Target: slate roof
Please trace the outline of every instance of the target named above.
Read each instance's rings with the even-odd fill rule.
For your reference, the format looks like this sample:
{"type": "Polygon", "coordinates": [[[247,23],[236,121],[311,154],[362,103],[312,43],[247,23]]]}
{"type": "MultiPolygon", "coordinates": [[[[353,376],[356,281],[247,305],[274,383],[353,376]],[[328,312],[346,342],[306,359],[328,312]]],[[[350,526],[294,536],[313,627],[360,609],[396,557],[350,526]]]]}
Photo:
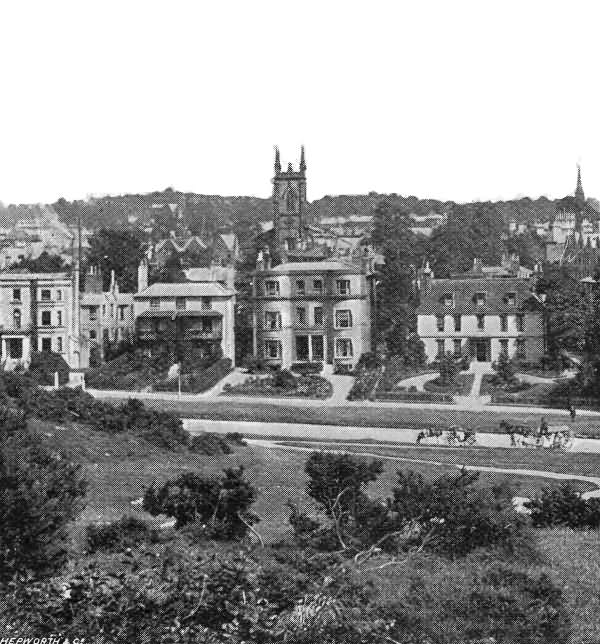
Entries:
{"type": "Polygon", "coordinates": [[[279,273],[317,271],[321,272],[332,271],[337,271],[351,273],[361,272],[359,267],[338,261],[324,261],[312,262],[289,262],[283,263],[271,269],[271,272],[279,273]]]}
{"type": "Polygon", "coordinates": [[[425,315],[430,314],[440,315],[444,314],[453,315],[477,314],[492,315],[516,313],[523,310],[524,304],[531,301],[533,296],[530,287],[529,280],[517,278],[474,278],[470,279],[433,279],[429,292],[421,293],[421,303],[417,310],[417,314],[425,315]],[[475,303],[475,293],[486,293],[485,304],[479,305],[475,303]],[[454,299],[454,306],[447,306],[443,303],[445,294],[452,294],[454,299]],[[516,293],[515,305],[509,304],[507,293],[516,293]]]}
{"type": "Polygon", "coordinates": [[[155,283],[135,295],[135,299],[154,297],[186,297],[226,297],[234,295],[234,291],[223,286],[216,282],[190,282],[188,283],[155,283]]]}

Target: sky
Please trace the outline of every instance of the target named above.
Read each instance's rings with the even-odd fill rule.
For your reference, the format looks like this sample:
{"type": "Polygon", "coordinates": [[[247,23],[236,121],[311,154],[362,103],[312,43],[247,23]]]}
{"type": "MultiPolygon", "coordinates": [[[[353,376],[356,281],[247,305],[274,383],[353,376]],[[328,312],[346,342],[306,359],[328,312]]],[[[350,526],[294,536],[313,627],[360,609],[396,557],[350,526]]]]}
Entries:
{"type": "Polygon", "coordinates": [[[306,147],[309,201],[326,195],[389,192],[458,201],[510,199],[524,195],[558,197],[573,193],[579,161],[586,195],[600,197],[599,82],[597,73],[599,4],[592,1],[373,0],[233,1],[75,0],[0,2],[0,201],[7,203],[51,202],[57,199],[173,188],[205,194],[269,196],[274,144],[280,147],[283,164],[298,161],[300,144],[306,147]]]}

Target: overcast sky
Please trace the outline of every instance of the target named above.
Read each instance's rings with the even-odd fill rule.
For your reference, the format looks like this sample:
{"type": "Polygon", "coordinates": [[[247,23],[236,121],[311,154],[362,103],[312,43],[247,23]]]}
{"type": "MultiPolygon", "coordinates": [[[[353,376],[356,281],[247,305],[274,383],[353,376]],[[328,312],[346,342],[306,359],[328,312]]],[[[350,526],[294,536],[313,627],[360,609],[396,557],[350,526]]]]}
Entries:
{"type": "Polygon", "coordinates": [[[581,162],[584,187],[588,196],[600,196],[598,39],[600,10],[595,2],[511,1],[309,1],[100,1],[24,1],[0,3],[0,198],[4,203],[83,198],[89,194],[144,192],[167,187],[207,194],[268,196],[275,143],[280,146],[283,164],[298,160],[300,143],[306,144],[309,200],[328,194],[387,192],[460,201],[546,195],[554,197],[574,192],[577,161],[581,162]]]}

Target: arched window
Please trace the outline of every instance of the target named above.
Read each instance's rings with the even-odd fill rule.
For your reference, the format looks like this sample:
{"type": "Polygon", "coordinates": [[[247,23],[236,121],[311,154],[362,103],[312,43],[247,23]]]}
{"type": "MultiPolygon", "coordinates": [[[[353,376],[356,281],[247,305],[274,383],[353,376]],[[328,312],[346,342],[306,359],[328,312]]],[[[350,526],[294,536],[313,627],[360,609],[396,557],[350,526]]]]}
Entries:
{"type": "Polygon", "coordinates": [[[288,212],[295,212],[296,208],[296,195],[294,191],[290,188],[286,194],[286,208],[288,212]]]}
{"type": "Polygon", "coordinates": [[[17,309],[18,310],[15,310],[13,314],[14,326],[16,328],[21,328],[21,311],[17,309]]]}

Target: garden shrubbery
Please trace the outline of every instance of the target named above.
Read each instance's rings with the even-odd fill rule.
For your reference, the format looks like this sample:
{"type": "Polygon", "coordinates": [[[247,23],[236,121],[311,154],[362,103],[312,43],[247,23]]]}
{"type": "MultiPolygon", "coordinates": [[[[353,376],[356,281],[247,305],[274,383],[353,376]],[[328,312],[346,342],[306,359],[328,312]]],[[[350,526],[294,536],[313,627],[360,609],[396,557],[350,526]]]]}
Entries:
{"type": "Polygon", "coordinates": [[[69,380],[69,366],[61,355],[53,352],[33,352],[31,356],[31,361],[26,374],[39,385],[53,386],[55,383],[55,373],[58,372],[59,376],[59,385],[65,385],[69,380]]]}
{"type": "Polygon", "coordinates": [[[135,351],[125,353],[114,359],[96,368],[89,369],[85,375],[87,387],[98,389],[123,390],[130,391],[139,391],[161,381],[166,377],[173,362],[172,358],[168,352],[164,351],[148,356],[144,350],[136,349],[135,351]]]}
{"type": "Polygon", "coordinates": [[[154,541],[158,540],[158,536],[157,532],[149,527],[147,522],[132,516],[124,516],[116,521],[106,524],[90,524],[87,528],[87,539],[88,551],[92,553],[100,550],[109,551],[123,551],[127,548],[132,548],[145,541],[154,541]]]}
{"type": "MultiPolygon", "coordinates": [[[[209,390],[232,371],[232,364],[230,358],[222,358],[211,362],[205,367],[194,368],[191,372],[181,374],[181,391],[188,393],[201,393],[209,390]]],[[[176,378],[167,381],[155,383],[153,389],[157,391],[177,392],[179,388],[179,380],[176,378]]]]}
{"type": "Polygon", "coordinates": [[[224,393],[228,395],[249,395],[269,397],[299,397],[325,399],[332,395],[332,384],[326,379],[317,375],[306,375],[296,376],[291,371],[284,369],[274,371],[273,375],[248,377],[245,382],[232,386],[224,387],[224,393]]]}
{"type": "Polygon", "coordinates": [[[598,529],[600,525],[600,498],[583,499],[581,494],[569,483],[563,483],[559,488],[544,488],[539,497],[525,503],[525,507],[531,511],[531,521],[535,527],[548,527],[561,526],[573,529],[598,529]]]}
{"type": "Polygon", "coordinates": [[[224,475],[219,479],[205,478],[196,473],[188,472],[166,482],[157,489],[153,485],[146,491],[143,501],[143,508],[154,516],[162,514],[176,518],[176,529],[193,523],[195,531],[201,529],[205,536],[227,540],[242,538],[252,524],[258,522],[258,517],[249,509],[256,499],[256,489],[246,481],[243,475],[244,470],[241,466],[237,469],[224,469],[224,475]]]}
{"type": "Polygon", "coordinates": [[[224,454],[231,454],[233,451],[232,445],[237,446],[247,446],[247,444],[243,439],[242,434],[236,432],[224,434],[225,435],[211,432],[201,432],[190,437],[189,444],[190,451],[209,456],[214,456],[224,454]]]}

